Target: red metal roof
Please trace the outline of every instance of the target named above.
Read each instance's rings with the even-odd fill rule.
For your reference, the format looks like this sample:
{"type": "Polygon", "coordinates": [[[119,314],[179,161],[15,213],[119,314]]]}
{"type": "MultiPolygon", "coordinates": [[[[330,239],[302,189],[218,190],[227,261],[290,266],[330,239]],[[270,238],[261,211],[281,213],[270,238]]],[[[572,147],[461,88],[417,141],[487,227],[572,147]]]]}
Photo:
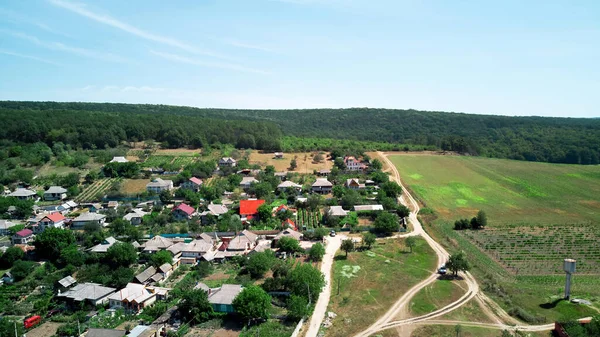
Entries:
{"type": "Polygon", "coordinates": [[[252,215],[256,215],[258,212],[258,207],[265,203],[265,200],[241,200],[240,203],[240,215],[245,216],[252,215]]]}
{"type": "Polygon", "coordinates": [[[173,211],[178,210],[180,210],[184,212],[189,215],[192,215],[195,211],[195,209],[191,206],[188,205],[184,203],[182,203],[177,206],[173,208],[173,211]]]}
{"type": "Polygon", "coordinates": [[[16,235],[21,237],[25,237],[30,235],[34,232],[29,229],[24,229],[22,230],[17,232],[16,235]]]}
{"type": "Polygon", "coordinates": [[[45,216],[45,218],[47,218],[53,222],[56,222],[54,223],[67,219],[59,212],[55,212],[49,215],[45,216]]]}
{"type": "Polygon", "coordinates": [[[203,183],[201,179],[194,177],[193,177],[188,180],[198,185],[201,185],[203,183]]]}
{"type": "Polygon", "coordinates": [[[284,229],[287,225],[288,226],[295,230],[297,229],[296,225],[293,220],[289,219],[286,219],[286,220],[282,222],[282,226],[284,229]]]}
{"type": "Polygon", "coordinates": [[[276,210],[276,212],[280,212],[283,208],[283,210],[288,210],[288,207],[285,205],[280,205],[276,210]]]}

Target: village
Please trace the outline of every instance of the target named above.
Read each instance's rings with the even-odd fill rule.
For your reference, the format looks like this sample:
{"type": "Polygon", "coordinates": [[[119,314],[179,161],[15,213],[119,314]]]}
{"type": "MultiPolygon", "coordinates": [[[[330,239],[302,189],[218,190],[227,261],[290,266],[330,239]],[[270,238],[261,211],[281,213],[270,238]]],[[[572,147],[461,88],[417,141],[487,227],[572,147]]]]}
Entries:
{"type": "MultiPolygon", "coordinates": [[[[12,292],[4,292],[4,301],[15,301],[7,313],[22,320],[29,336],[75,335],[100,336],[154,336],[158,333],[181,336],[189,332],[219,329],[202,327],[200,323],[209,319],[199,319],[177,309],[192,301],[187,294],[196,290],[204,292],[211,307],[211,318],[218,317],[221,323],[279,317],[279,324],[295,328],[311,311],[293,312],[289,296],[301,295],[307,289],[294,289],[290,277],[305,264],[313,268],[321,282],[304,296],[305,307],[313,306],[323,285],[323,275],[319,270],[328,242],[342,232],[357,244],[363,232],[383,236],[407,229],[408,209],[399,203],[401,188],[382,171],[382,162],[365,154],[334,157],[326,153],[315,153],[313,162],[320,163],[321,170],[296,172],[296,156],[272,153],[272,160],[289,162],[289,171],[276,171],[274,166],[250,165],[247,158],[220,157],[208,174],[197,167],[203,163],[195,163],[174,172],[153,168],[142,173],[150,179],[141,198],[70,198],[67,188],[60,186],[19,186],[4,195],[34,205],[25,212],[12,206],[0,224],[2,263],[6,270],[2,276],[2,288],[10,288],[12,292]],[[239,316],[234,302],[244,290],[257,288],[273,297],[268,310],[277,314],[258,317],[239,316]]],[[[114,177],[138,165],[122,155],[114,158],[101,170],[109,177],[114,177]]]]}

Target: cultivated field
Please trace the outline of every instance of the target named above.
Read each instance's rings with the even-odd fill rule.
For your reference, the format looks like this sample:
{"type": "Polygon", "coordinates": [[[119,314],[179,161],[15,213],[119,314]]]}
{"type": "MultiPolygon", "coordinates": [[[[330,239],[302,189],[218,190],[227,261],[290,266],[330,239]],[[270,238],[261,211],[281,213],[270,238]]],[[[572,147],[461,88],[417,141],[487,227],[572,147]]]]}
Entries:
{"type": "Polygon", "coordinates": [[[91,201],[95,201],[95,197],[100,193],[102,193],[111,187],[113,183],[120,181],[120,178],[105,178],[107,179],[102,179],[95,182],[89,186],[84,189],[83,192],[78,195],[75,200],[79,202],[91,201]]]}
{"type": "Polygon", "coordinates": [[[428,276],[436,263],[436,256],[424,240],[418,238],[417,243],[411,254],[404,245],[404,240],[398,239],[391,239],[383,241],[379,241],[370,251],[351,252],[346,260],[342,251],[336,257],[333,268],[332,283],[332,293],[328,310],[337,314],[332,327],[327,330],[325,336],[348,336],[364,329],[376,321],[379,316],[385,313],[394,302],[410,288],[428,276]],[[339,296],[337,293],[338,285],[340,290],[339,296]]]}
{"type": "Polygon", "coordinates": [[[319,210],[314,212],[307,210],[303,209],[299,209],[298,211],[296,225],[298,226],[299,230],[303,230],[312,229],[320,227],[322,216],[319,210]]]}
{"type": "Polygon", "coordinates": [[[333,168],[333,162],[327,160],[329,153],[323,153],[324,160],[320,163],[313,163],[313,157],[319,152],[293,153],[284,153],[283,159],[275,159],[273,153],[260,153],[257,151],[252,151],[249,160],[250,164],[258,164],[262,166],[273,165],[276,171],[288,171],[291,160],[296,156],[297,167],[294,172],[303,173],[312,173],[314,170],[329,169],[333,168]]]}
{"type": "Polygon", "coordinates": [[[142,193],[146,191],[146,185],[152,180],[148,179],[123,179],[122,183],[121,181],[121,185],[120,192],[121,192],[127,195],[142,193]]]}
{"type": "Polygon", "coordinates": [[[406,155],[389,156],[398,169],[403,180],[426,206],[435,210],[441,220],[453,221],[460,217],[473,217],[480,208],[488,212],[490,226],[501,226],[518,223],[537,224],[566,224],[596,222],[600,221],[600,166],[590,166],[539,163],[483,158],[455,156],[415,155],[406,155]]]}

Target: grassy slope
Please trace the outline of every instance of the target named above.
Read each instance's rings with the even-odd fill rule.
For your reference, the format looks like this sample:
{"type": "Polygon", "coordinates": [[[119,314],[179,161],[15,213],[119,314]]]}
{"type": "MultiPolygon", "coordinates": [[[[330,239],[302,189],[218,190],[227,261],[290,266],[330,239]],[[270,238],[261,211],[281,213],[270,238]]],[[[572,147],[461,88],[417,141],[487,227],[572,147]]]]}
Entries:
{"type": "MultiPolygon", "coordinates": [[[[562,291],[564,284],[564,276],[514,276],[510,274],[461,235],[454,231],[449,221],[462,216],[473,216],[478,209],[485,209],[493,226],[500,227],[516,223],[534,223],[591,221],[598,222],[597,208],[590,202],[600,187],[600,168],[594,167],[522,162],[481,158],[405,155],[392,157],[404,180],[420,199],[440,217],[432,223],[425,221],[426,229],[439,241],[453,250],[460,249],[466,252],[474,268],[473,272],[483,284],[483,289],[488,284],[493,284],[508,296],[501,298],[496,290],[487,292],[507,309],[518,306],[548,322],[558,319],[595,314],[594,310],[562,302],[553,307],[545,305],[553,302],[562,291]],[[521,181],[520,186],[530,186],[518,188],[511,181],[521,181]],[[457,199],[468,200],[465,206],[462,201],[457,203],[457,199]],[[573,202],[573,207],[568,206],[568,202],[573,202]]],[[[574,296],[593,299],[600,297],[600,281],[597,276],[575,275],[577,285],[573,287],[574,296]]]]}
{"type": "Polygon", "coordinates": [[[348,336],[364,329],[374,322],[381,315],[406,291],[415,284],[427,277],[435,265],[436,256],[424,240],[418,240],[417,244],[412,253],[408,253],[401,240],[388,240],[378,244],[371,250],[375,255],[367,251],[350,253],[347,260],[343,258],[344,252],[337,257],[333,268],[334,276],[332,294],[328,310],[335,312],[338,316],[333,322],[333,326],[327,330],[326,336],[348,336]],[[354,276],[349,278],[342,276],[345,267],[350,268],[349,273],[354,276]],[[361,268],[352,274],[351,267],[358,266],[361,268]],[[340,294],[337,296],[338,279],[340,282],[340,294]]]}
{"type": "Polygon", "coordinates": [[[441,219],[454,221],[459,217],[473,217],[479,209],[486,210],[490,219],[490,225],[501,226],[512,223],[580,223],[600,220],[600,203],[597,198],[600,193],[600,167],[526,162],[497,159],[451,156],[402,155],[390,157],[400,171],[402,178],[425,204],[435,209],[441,219]]]}

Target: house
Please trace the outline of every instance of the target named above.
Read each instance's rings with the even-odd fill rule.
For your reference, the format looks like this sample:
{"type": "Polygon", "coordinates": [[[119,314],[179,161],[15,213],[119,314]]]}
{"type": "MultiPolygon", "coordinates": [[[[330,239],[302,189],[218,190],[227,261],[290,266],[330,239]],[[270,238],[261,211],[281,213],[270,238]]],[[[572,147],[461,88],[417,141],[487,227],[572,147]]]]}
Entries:
{"type": "Polygon", "coordinates": [[[274,216],[278,215],[279,214],[283,213],[287,211],[290,211],[289,207],[286,205],[280,205],[274,210],[273,215],[274,216]]]}
{"type": "Polygon", "coordinates": [[[66,299],[72,302],[88,302],[92,305],[95,306],[104,304],[108,302],[108,297],[116,291],[116,288],[107,287],[94,283],[82,283],[84,284],[79,284],[63,293],[59,293],[56,297],[61,297],[66,299]]]}
{"type": "Polygon", "coordinates": [[[25,188],[17,188],[16,190],[9,194],[8,193],[8,197],[14,197],[21,200],[31,200],[36,198],[37,196],[36,192],[33,191],[25,188]]]}
{"type": "Polygon", "coordinates": [[[136,313],[151,305],[157,301],[155,300],[162,300],[166,298],[166,294],[171,290],[168,288],[156,287],[133,283],[128,283],[126,287],[109,296],[109,307],[115,309],[122,308],[128,311],[136,313]]]}
{"type": "Polygon", "coordinates": [[[219,167],[236,167],[237,163],[238,162],[234,159],[230,157],[224,157],[220,159],[218,163],[219,167]]]}
{"type": "Polygon", "coordinates": [[[328,178],[317,178],[315,182],[315,183],[312,184],[312,192],[315,193],[323,194],[327,194],[331,193],[333,186],[333,184],[326,179],[328,178]]]}
{"type": "Polygon", "coordinates": [[[113,159],[109,162],[112,163],[126,163],[130,161],[125,158],[126,157],[120,156],[116,156],[118,157],[113,157],[113,159]]]}
{"type": "Polygon", "coordinates": [[[168,248],[174,244],[173,240],[159,236],[154,236],[154,237],[146,242],[142,245],[143,249],[144,252],[149,253],[154,253],[158,251],[167,249],[168,248]]]}
{"type": "Polygon", "coordinates": [[[283,159],[284,154],[282,153],[284,152],[275,152],[274,155],[274,159],[283,159]]]}
{"type": "Polygon", "coordinates": [[[146,185],[147,192],[159,194],[164,191],[169,191],[173,189],[173,181],[171,180],[164,180],[160,178],[156,178],[146,185]]]}
{"type": "Polygon", "coordinates": [[[285,228],[287,229],[282,230],[273,240],[276,246],[276,241],[277,241],[283,237],[290,237],[298,241],[302,240],[303,236],[303,234],[290,228],[285,228]]]}
{"type": "Polygon", "coordinates": [[[121,242],[115,239],[115,238],[111,236],[103,240],[100,244],[96,245],[89,249],[90,252],[97,253],[106,253],[108,249],[116,243],[117,243],[121,242]]]}
{"type": "Polygon", "coordinates": [[[129,213],[124,216],[123,215],[123,220],[125,220],[136,226],[141,224],[144,216],[148,214],[149,213],[145,212],[140,208],[135,208],[129,213]]]}
{"type": "Polygon", "coordinates": [[[49,201],[58,200],[62,200],[66,199],[67,195],[67,190],[60,186],[51,186],[44,192],[43,196],[44,200],[49,201]]]}
{"type": "Polygon", "coordinates": [[[331,175],[331,170],[327,169],[322,169],[317,172],[317,175],[323,177],[327,177],[330,173],[331,175]]]}
{"type": "Polygon", "coordinates": [[[188,189],[191,190],[195,192],[199,192],[201,185],[202,187],[203,182],[200,178],[192,177],[186,181],[181,184],[180,187],[184,189],[188,189]]]}
{"type": "Polygon", "coordinates": [[[122,337],[126,335],[126,331],[124,330],[115,329],[93,328],[89,328],[86,334],[85,333],[85,337],[122,337]]]}
{"type": "Polygon", "coordinates": [[[89,212],[95,213],[104,208],[103,207],[100,203],[82,203],[80,206],[83,208],[87,208],[89,212]]]}
{"type": "Polygon", "coordinates": [[[357,190],[363,189],[365,188],[365,184],[362,184],[360,183],[358,178],[350,178],[352,179],[347,179],[344,186],[350,189],[357,190]]]}
{"type": "Polygon", "coordinates": [[[10,233],[9,229],[16,225],[16,224],[8,220],[0,220],[0,236],[5,236],[10,234],[10,233]]]}
{"type": "Polygon", "coordinates": [[[232,313],[234,312],[233,305],[232,306],[233,301],[242,290],[242,286],[240,285],[223,284],[222,287],[214,289],[210,289],[208,299],[215,312],[232,313]]]}
{"type": "Polygon", "coordinates": [[[287,219],[282,222],[282,228],[288,228],[297,229],[297,227],[295,223],[291,219],[287,219]]]}
{"type": "Polygon", "coordinates": [[[240,210],[239,210],[242,221],[248,221],[258,216],[258,207],[265,203],[265,200],[259,200],[253,199],[255,200],[240,200],[240,210]]]}
{"type": "Polygon", "coordinates": [[[348,171],[360,171],[364,170],[368,167],[353,156],[347,156],[345,157],[344,158],[344,163],[348,171]]]}
{"type": "Polygon", "coordinates": [[[229,241],[229,243],[227,247],[227,251],[233,251],[240,252],[244,254],[253,249],[256,245],[258,237],[257,235],[247,230],[244,230],[235,237],[229,241]]]}
{"type": "Polygon", "coordinates": [[[209,238],[210,242],[204,239],[196,239],[185,245],[181,252],[181,262],[185,264],[195,264],[202,256],[211,251],[214,250],[213,240],[209,238]]]}
{"type": "Polygon", "coordinates": [[[241,185],[239,186],[245,190],[246,190],[250,188],[252,184],[259,183],[259,182],[256,178],[252,177],[243,177],[242,180],[239,185],[241,185]]]}
{"type": "Polygon", "coordinates": [[[172,273],[175,269],[174,266],[169,263],[163,263],[158,269],[157,273],[161,274],[163,277],[163,279],[167,279],[172,273]]]}
{"type": "Polygon", "coordinates": [[[106,219],[106,215],[95,213],[88,212],[80,215],[76,218],[72,220],[71,225],[71,229],[75,230],[84,228],[86,224],[95,224],[103,227],[106,219]]]}
{"type": "Polygon", "coordinates": [[[155,275],[157,271],[155,267],[151,266],[152,267],[149,267],[139,274],[135,276],[135,281],[136,281],[141,284],[147,284],[153,281],[152,280],[151,278],[155,275]]]}
{"type": "Polygon", "coordinates": [[[173,259],[175,260],[179,260],[181,256],[182,251],[186,248],[187,244],[188,243],[182,242],[179,242],[175,243],[166,249],[167,250],[173,255],[173,259]]]}
{"type": "Polygon", "coordinates": [[[70,200],[58,206],[58,210],[63,214],[77,207],[78,205],[75,201],[71,200],[70,200]]]}
{"type": "Polygon", "coordinates": [[[75,280],[71,275],[67,276],[58,281],[59,286],[61,291],[65,291],[69,288],[73,286],[77,283],[76,278],[75,280]]]}
{"type": "Polygon", "coordinates": [[[205,216],[209,214],[214,216],[217,217],[228,212],[228,210],[226,206],[221,204],[214,204],[212,203],[207,206],[207,211],[205,211],[200,214],[201,216],[205,216]]]}
{"type": "Polygon", "coordinates": [[[119,205],[118,201],[108,201],[107,206],[108,209],[112,209],[117,210],[117,209],[119,206],[119,205]]]}
{"type": "Polygon", "coordinates": [[[343,217],[347,216],[348,212],[343,209],[342,206],[330,206],[328,210],[326,211],[329,216],[343,217]]]}
{"type": "Polygon", "coordinates": [[[274,176],[280,179],[280,181],[284,181],[288,179],[287,178],[288,172],[282,171],[284,172],[276,172],[275,171],[274,176]]]}
{"type": "Polygon", "coordinates": [[[17,244],[28,245],[32,240],[33,242],[34,236],[33,231],[29,229],[24,229],[17,232],[13,235],[11,240],[13,245],[19,245],[17,244]]]}
{"type": "Polygon", "coordinates": [[[62,214],[58,212],[54,212],[41,218],[37,224],[34,228],[35,228],[36,233],[40,233],[44,231],[48,228],[58,228],[63,229],[66,219],[62,214]]]}
{"type": "Polygon", "coordinates": [[[277,189],[280,191],[284,191],[288,189],[293,189],[297,191],[299,191],[302,189],[302,185],[297,184],[291,181],[285,181],[283,182],[277,186],[277,189]]]}
{"type": "Polygon", "coordinates": [[[191,219],[192,217],[196,212],[196,211],[193,207],[188,205],[184,203],[181,203],[173,208],[171,212],[174,219],[178,220],[178,221],[191,219]]]}
{"type": "Polygon", "coordinates": [[[353,210],[358,212],[361,211],[383,211],[384,209],[382,205],[355,205],[353,210]]]}

